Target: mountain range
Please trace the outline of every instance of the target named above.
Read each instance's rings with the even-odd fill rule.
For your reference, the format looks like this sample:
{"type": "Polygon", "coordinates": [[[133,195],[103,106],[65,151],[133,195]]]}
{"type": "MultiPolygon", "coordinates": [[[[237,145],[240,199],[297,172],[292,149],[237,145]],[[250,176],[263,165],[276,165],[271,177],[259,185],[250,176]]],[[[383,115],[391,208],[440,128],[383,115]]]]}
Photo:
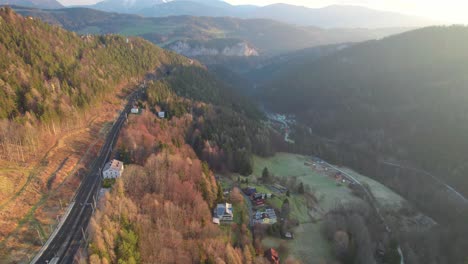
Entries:
{"type": "Polygon", "coordinates": [[[57,1],[55,0],[0,0],[0,5],[13,5],[20,6],[37,8],[50,9],[55,9],[64,8],[64,6],[57,1]]]}
{"type": "MultiPolygon", "coordinates": [[[[271,19],[290,24],[306,26],[315,26],[325,28],[379,28],[402,27],[420,27],[441,23],[433,20],[390,12],[380,11],[358,6],[335,5],[321,8],[311,8],[286,4],[274,4],[265,6],[243,5],[232,5],[220,0],[106,0],[86,7],[103,11],[142,15],[148,17],[161,17],[186,15],[195,16],[226,17],[234,17],[248,19],[271,19]]],[[[55,0],[0,0],[0,5],[9,5],[47,9],[58,9],[64,7],[55,0]]]]}
{"type": "Polygon", "coordinates": [[[394,27],[416,27],[425,26],[438,23],[429,19],[421,18],[389,12],[379,11],[357,6],[330,6],[322,8],[310,8],[286,4],[274,4],[261,7],[250,5],[245,5],[235,6],[219,0],[174,0],[170,1],[160,0],[105,0],[90,7],[96,9],[107,11],[138,14],[150,17],[161,17],[177,15],[208,16],[224,16],[244,18],[261,18],[272,19],[287,23],[308,26],[315,26],[327,28],[336,27],[354,28],[358,27],[369,28],[394,27]]]}
{"type": "Polygon", "coordinates": [[[268,19],[243,19],[228,17],[207,17],[177,16],[152,18],[129,14],[110,13],[86,8],[70,8],[54,10],[43,10],[31,8],[14,7],[16,11],[25,16],[37,17],[49,23],[56,24],[81,34],[102,34],[115,33],[130,36],[140,36],[161,46],[170,47],[174,44],[181,41],[187,43],[190,49],[187,55],[196,51],[192,49],[212,47],[214,44],[218,50],[235,47],[239,44],[245,43],[260,55],[274,55],[316,46],[347,42],[356,42],[379,38],[409,30],[405,28],[365,29],[323,29],[310,26],[306,27],[293,25],[268,19]],[[226,46],[229,42],[233,45],[226,46]]]}

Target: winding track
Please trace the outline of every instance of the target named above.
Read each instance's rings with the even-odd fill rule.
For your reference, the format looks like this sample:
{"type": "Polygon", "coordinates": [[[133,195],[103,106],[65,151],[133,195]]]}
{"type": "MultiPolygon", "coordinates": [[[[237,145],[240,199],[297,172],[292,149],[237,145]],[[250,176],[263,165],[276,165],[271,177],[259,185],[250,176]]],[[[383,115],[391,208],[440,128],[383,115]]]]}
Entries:
{"type": "Polygon", "coordinates": [[[126,105],[113,125],[102,147],[89,172],[82,181],[74,197],[72,208],[63,223],[56,232],[54,232],[47,242],[31,262],[32,264],[57,263],[73,263],[74,256],[81,244],[82,239],[87,226],[94,209],[93,205],[96,200],[101,181],[101,170],[107,161],[118,138],[119,133],[125,121],[135,99],[142,91],[138,90],[128,96],[126,105]]]}

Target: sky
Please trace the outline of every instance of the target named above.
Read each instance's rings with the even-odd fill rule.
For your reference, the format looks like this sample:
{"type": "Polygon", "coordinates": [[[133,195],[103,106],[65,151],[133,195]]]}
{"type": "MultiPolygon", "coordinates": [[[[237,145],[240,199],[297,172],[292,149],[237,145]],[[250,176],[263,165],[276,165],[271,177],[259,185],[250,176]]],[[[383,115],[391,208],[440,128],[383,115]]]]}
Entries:
{"type": "MultiPolygon", "coordinates": [[[[468,24],[468,0],[384,0],[227,0],[225,1],[235,5],[243,4],[266,5],[280,2],[290,4],[305,6],[314,8],[318,7],[322,7],[330,5],[354,5],[363,6],[379,10],[390,11],[430,18],[447,22],[468,24]]],[[[57,0],[65,5],[92,4],[102,0],[57,0]]]]}

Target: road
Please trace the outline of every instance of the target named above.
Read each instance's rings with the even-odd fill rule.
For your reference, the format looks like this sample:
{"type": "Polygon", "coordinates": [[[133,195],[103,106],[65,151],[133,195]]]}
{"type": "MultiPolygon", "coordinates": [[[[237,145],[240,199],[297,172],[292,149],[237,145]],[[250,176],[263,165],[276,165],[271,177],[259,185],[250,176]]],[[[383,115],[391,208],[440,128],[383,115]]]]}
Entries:
{"type": "Polygon", "coordinates": [[[249,197],[246,194],[245,195],[241,189],[241,193],[244,198],[245,201],[249,212],[249,225],[252,229],[254,225],[253,223],[254,219],[253,218],[253,206],[251,201],[249,197]]]}
{"type": "Polygon", "coordinates": [[[414,168],[407,166],[405,166],[391,162],[383,161],[382,163],[386,165],[387,165],[403,169],[411,170],[417,172],[422,173],[432,178],[433,180],[442,185],[450,192],[460,199],[463,203],[467,204],[468,203],[468,199],[454,188],[441,180],[439,178],[428,172],[420,169],[414,168]]]}
{"type": "Polygon", "coordinates": [[[289,137],[290,135],[290,127],[286,120],[286,117],[283,115],[268,113],[267,114],[267,115],[270,119],[283,125],[284,133],[284,138],[285,142],[286,142],[294,144],[295,142],[289,137]]]}
{"type": "Polygon", "coordinates": [[[117,141],[119,133],[125,121],[135,99],[141,94],[141,90],[137,90],[128,96],[126,105],[114,123],[97,157],[91,167],[90,171],[82,181],[74,197],[69,213],[65,215],[62,223],[58,225],[57,229],[51,236],[31,262],[40,264],[47,263],[73,263],[75,254],[81,245],[85,231],[96,204],[97,197],[101,182],[101,169],[108,160],[114,146],[117,141]]]}
{"type": "MultiPolygon", "coordinates": [[[[360,181],[350,174],[345,171],[342,170],[337,167],[330,164],[324,161],[323,162],[323,163],[337,171],[341,172],[342,174],[355,184],[356,184],[361,187],[364,191],[369,201],[369,203],[374,209],[377,215],[385,227],[386,231],[390,234],[392,232],[385,219],[381,213],[379,207],[376,203],[374,197],[369,191],[360,181]]],[[[404,257],[400,245],[399,247],[399,244],[397,249],[400,257],[400,264],[404,264],[404,257]]]]}

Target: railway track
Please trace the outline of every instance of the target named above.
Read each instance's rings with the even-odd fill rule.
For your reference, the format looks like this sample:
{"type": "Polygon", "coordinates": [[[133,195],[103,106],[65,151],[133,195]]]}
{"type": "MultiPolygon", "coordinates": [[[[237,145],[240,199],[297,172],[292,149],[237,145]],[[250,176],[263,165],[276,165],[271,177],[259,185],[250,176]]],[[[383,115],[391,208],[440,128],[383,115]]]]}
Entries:
{"type": "Polygon", "coordinates": [[[128,96],[126,105],[113,125],[102,147],[89,172],[82,181],[78,189],[72,202],[72,207],[63,222],[44,245],[36,256],[31,262],[32,264],[63,263],[73,263],[75,254],[79,248],[84,237],[86,228],[93,213],[101,183],[101,170],[109,158],[113,148],[118,138],[119,133],[125,121],[135,99],[142,91],[138,90],[128,96]]]}

